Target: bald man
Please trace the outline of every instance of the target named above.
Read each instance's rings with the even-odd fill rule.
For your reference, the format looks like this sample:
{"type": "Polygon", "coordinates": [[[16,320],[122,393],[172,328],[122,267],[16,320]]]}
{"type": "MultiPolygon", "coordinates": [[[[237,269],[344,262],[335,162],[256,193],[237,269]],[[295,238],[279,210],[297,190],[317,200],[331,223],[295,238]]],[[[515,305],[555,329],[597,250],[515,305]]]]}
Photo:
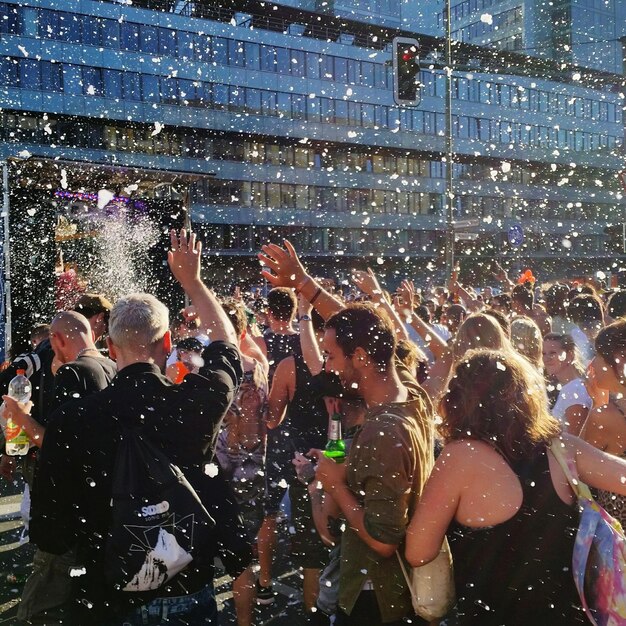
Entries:
{"type": "MultiPolygon", "coordinates": [[[[76,311],[64,311],[57,314],[50,326],[50,342],[55,355],[55,360],[59,365],[55,375],[54,397],[49,406],[46,414],[50,415],[56,408],[69,401],[90,395],[105,388],[116,374],[116,366],[114,362],[100,353],[94,344],[94,334],[87,318],[76,311]]],[[[28,407],[21,406],[11,399],[4,399],[13,419],[23,427],[33,442],[40,447],[45,433],[45,423],[36,420],[28,414],[28,407]]]]}

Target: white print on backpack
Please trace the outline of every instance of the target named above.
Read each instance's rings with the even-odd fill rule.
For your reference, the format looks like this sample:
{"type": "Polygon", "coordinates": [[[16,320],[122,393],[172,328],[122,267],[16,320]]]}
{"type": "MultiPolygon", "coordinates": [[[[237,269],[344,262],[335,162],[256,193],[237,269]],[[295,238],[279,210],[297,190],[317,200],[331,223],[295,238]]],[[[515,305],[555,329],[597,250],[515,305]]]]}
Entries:
{"type": "Polygon", "coordinates": [[[176,521],[174,513],[166,521],[162,521],[153,526],[143,525],[124,526],[139,543],[131,546],[131,551],[141,551],[146,553],[145,560],[139,571],[133,577],[123,588],[124,591],[136,592],[157,589],[171,578],[184,569],[193,559],[190,553],[180,546],[174,533],[178,531],[186,535],[185,539],[188,540],[190,551],[193,546],[193,536],[194,514],[189,515],[176,521]],[[172,532],[168,532],[163,526],[170,528],[172,532]]]}
{"type": "Polygon", "coordinates": [[[142,507],[141,512],[141,517],[147,517],[167,512],[170,507],[169,502],[165,501],[158,504],[142,507]]]}

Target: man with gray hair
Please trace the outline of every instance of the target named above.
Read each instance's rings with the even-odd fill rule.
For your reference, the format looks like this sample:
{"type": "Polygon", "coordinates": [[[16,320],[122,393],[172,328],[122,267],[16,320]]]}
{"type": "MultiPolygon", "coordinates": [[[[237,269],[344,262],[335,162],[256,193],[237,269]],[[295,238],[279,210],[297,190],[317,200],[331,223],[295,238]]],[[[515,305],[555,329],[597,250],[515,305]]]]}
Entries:
{"type": "Polygon", "coordinates": [[[146,616],[173,624],[216,624],[217,613],[212,584],[214,553],[209,553],[197,559],[154,594],[130,593],[111,589],[105,585],[104,564],[116,453],[123,429],[140,428],[142,435],[165,453],[169,460],[180,468],[205,504],[209,505],[216,491],[204,469],[207,458],[211,458],[220,425],[241,381],[242,369],[235,331],[218,301],[200,279],[201,244],[183,230],[179,234],[172,232],[168,261],[173,274],[197,308],[203,327],[212,340],[201,356],[205,362],[198,374],[188,374],[180,385],[172,384],[162,373],[172,345],[167,308],[150,294],[132,294],[117,301],[110,314],[108,344],[110,356],[117,362],[118,373],[109,387],[100,393],[65,405],[51,417],[41,451],[40,474],[36,482],[30,538],[43,550],[57,554],[76,548],[76,568],[82,575],[74,577],[64,623],[100,625],[143,624],[146,616]]]}

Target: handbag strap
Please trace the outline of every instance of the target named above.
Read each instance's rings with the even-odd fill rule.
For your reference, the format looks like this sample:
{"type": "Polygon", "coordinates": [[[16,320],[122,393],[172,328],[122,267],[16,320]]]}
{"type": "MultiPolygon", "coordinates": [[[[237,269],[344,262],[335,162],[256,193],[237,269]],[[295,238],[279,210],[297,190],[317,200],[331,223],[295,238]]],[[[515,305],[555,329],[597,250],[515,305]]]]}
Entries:
{"type": "Polygon", "coordinates": [[[589,488],[586,484],[579,479],[576,469],[575,463],[573,459],[566,455],[565,445],[558,437],[551,440],[550,450],[562,469],[573,491],[578,498],[594,501],[589,488]]]}
{"type": "Polygon", "coordinates": [[[418,599],[415,591],[412,585],[405,565],[403,560],[398,550],[395,551],[399,563],[408,588],[414,603],[418,603],[418,599]]]}

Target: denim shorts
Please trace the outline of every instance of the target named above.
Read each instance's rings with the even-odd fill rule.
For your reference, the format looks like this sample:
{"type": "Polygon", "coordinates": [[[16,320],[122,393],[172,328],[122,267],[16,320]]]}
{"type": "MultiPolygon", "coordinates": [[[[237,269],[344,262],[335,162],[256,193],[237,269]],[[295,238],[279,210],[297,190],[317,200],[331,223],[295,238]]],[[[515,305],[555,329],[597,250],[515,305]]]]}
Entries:
{"type": "Polygon", "coordinates": [[[110,626],[160,626],[161,624],[169,626],[218,626],[218,614],[213,586],[209,585],[197,592],[183,596],[158,598],[145,605],[136,608],[124,618],[111,623],[110,626]]]}

